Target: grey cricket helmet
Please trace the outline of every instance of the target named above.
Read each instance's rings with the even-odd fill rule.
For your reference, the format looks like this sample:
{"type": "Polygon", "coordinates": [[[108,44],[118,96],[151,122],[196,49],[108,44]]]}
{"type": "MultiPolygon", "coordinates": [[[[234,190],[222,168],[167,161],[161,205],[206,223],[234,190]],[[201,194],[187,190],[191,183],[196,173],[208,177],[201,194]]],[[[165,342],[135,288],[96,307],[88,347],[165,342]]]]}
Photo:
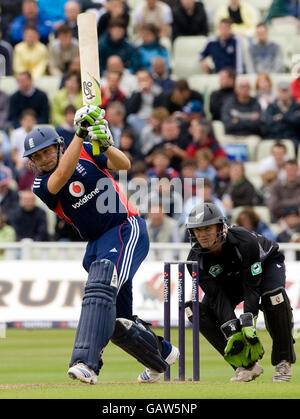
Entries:
{"type": "Polygon", "coordinates": [[[186,226],[187,229],[197,228],[210,225],[218,224],[226,222],[226,217],[222,213],[222,212],[215,204],[211,203],[202,203],[204,204],[199,204],[194,207],[191,211],[188,218],[186,226]]]}
{"type": "Polygon", "coordinates": [[[190,236],[190,240],[193,250],[198,253],[208,253],[214,248],[217,243],[218,236],[223,238],[222,243],[225,242],[227,234],[227,222],[226,218],[223,214],[219,207],[212,203],[203,203],[195,206],[191,211],[187,220],[186,227],[189,231],[190,236]],[[192,229],[208,226],[210,225],[219,225],[219,230],[216,235],[216,240],[211,248],[202,248],[195,235],[192,229]]]}
{"type": "Polygon", "coordinates": [[[24,152],[23,157],[30,157],[34,153],[47,147],[51,145],[56,145],[63,146],[64,144],[63,138],[59,136],[55,129],[45,126],[40,127],[35,127],[32,131],[28,133],[24,141],[24,152]]]}

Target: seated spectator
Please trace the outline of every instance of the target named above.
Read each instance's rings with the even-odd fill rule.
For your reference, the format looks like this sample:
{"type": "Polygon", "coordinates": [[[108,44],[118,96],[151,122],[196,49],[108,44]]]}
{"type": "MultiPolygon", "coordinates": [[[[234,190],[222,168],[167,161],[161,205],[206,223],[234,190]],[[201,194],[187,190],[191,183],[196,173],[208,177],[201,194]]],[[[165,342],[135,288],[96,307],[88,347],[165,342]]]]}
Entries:
{"type": "MultiPolygon", "coordinates": [[[[236,80],[235,95],[227,99],[224,103],[221,113],[222,122],[223,122],[226,134],[242,137],[249,136],[260,136],[262,133],[262,129],[263,121],[261,108],[256,98],[250,96],[251,87],[248,78],[244,76],[241,76],[236,80]]],[[[261,138],[256,138],[257,143],[261,138]]],[[[255,140],[253,137],[253,144],[255,140]]]]}
{"type": "Polygon", "coordinates": [[[252,37],[255,32],[255,27],[258,22],[257,20],[259,13],[249,2],[237,0],[228,0],[225,4],[219,7],[216,11],[216,16],[215,20],[218,24],[222,19],[227,18],[232,19],[232,32],[236,35],[242,35],[248,37],[252,37]]]}
{"type": "Polygon", "coordinates": [[[175,120],[171,117],[168,117],[162,124],[162,132],[163,142],[153,147],[148,154],[147,161],[151,161],[151,156],[154,151],[159,148],[163,148],[169,157],[170,161],[170,165],[179,173],[182,161],[186,158],[185,151],[189,143],[189,138],[183,134],[185,133],[181,131],[181,126],[179,122],[175,120]]]}
{"type": "Polygon", "coordinates": [[[5,91],[0,90],[0,130],[7,130],[9,127],[8,116],[9,110],[9,106],[10,96],[4,92],[5,91]]]}
{"type": "Polygon", "coordinates": [[[164,37],[168,38],[171,32],[171,26],[173,19],[172,11],[170,7],[166,3],[159,0],[147,0],[140,5],[139,3],[133,10],[132,13],[132,22],[139,38],[141,26],[145,23],[150,23],[155,25],[159,28],[160,32],[160,37],[164,37]]]}
{"type": "Polygon", "coordinates": [[[11,188],[12,178],[12,174],[10,169],[5,166],[0,166],[0,208],[6,217],[7,222],[11,225],[12,221],[12,215],[14,210],[18,207],[19,203],[19,197],[18,192],[11,188]]]}
{"type": "Polygon", "coordinates": [[[148,212],[148,201],[144,199],[148,196],[149,191],[148,184],[149,180],[147,176],[147,165],[143,160],[139,160],[132,163],[131,169],[128,173],[129,182],[124,184],[119,181],[119,185],[124,188],[122,189],[128,197],[129,201],[133,206],[137,208],[141,217],[145,218],[148,212]],[[140,191],[141,190],[145,192],[143,195],[140,191]]]}
{"type": "Polygon", "coordinates": [[[266,23],[270,24],[271,23],[275,25],[278,23],[282,23],[293,24],[298,25],[299,19],[300,18],[298,2],[293,0],[273,0],[269,9],[268,14],[266,18],[266,23]]]}
{"type": "Polygon", "coordinates": [[[133,162],[133,163],[129,172],[129,175],[132,181],[135,179],[137,183],[140,179],[147,181],[148,181],[147,172],[147,165],[145,161],[143,160],[138,160],[140,161],[133,162]]]}
{"type": "Polygon", "coordinates": [[[23,41],[24,37],[24,28],[28,25],[33,25],[37,28],[39,35],[40,40],[43,44],[47,44],[49,35],[52,30],[52,26],[51,22],[42,19],[38,12],[38,6],[36,0],[22,0],[22,14],[14,19],[11,24],[10,31],[10,40],[13,45],[23,41]]]}
{"type": "Polygon", "coordinates": [[[222,19],[219,24],[218,28],[219,32],[218,36],[214,36],[210,37],[204,49],[200,54],[200,62],[202,70],[206,73],[218,73],[223,69],[229,67],[234,69],[238,75],[239,74],[243,73],[243,64],[242,43],[238,36],[232,34],[232,30],[231,27],[232,23],[231,19],[222,19]],[[210,68],[206,59],[207,57],[211,57],[214,65],[214,69],[210,68]]]}
{"type": "Polygon", "coordinates": [[[229,213],[233,208],[240,206],[251,206],[259,204],[257,203],[258,196],[254,187],[252,183],[246,178],[244,164],[236,161],[231,163],[229,173],[230,178],[230,182],[228,186],[225,190],[222,198],[222,202],[229,213]]]}
{"type": "Polygon", "coordinates": [[[78,34],[77,17],[78,15],[81,11],[81,7],[80,2],[71,0],[70,0],[65,3],[64,8],[65,21],[64,23],[72,29],[72,33],[73,37],[78,39],[78,34]]]}
{"type": "Polygon", "coordinates": [[[156,179],[155,178],[156,182],[151,181],[151,187],[148,201],[150,204],[159,202],[163,209],[164,213],[175,220],[179,220],[181,216],[182,212],[183,204],[182,194],[176,184],[174,185],[170,176],[164,174],[156,179]]]}
{"type": "Polygon", "coordinates": [[[287,160],[285,163],[285,179],[279,179],[274,182],[270,185],[269,190],[268,196],[266,200],[267,205],[270,211],[272,222],[276,222],[281,217],[283,213],[283,209],[288,206],[293,205],[299,207],[300,205],[300,183],[299,168],[298,164],[296,160],[287,160]]]}
{"type": "Polygon", "coordinates": [[[54,30],[64,23],[65,19],[65,13],[64,9],[65,7],[65,3],[69,0],[51,0],[51,2],[48,1],[50,0],[38,0],[39,17],[40,16],[42,20],[43,21],[50,22],[54,30]]]}
{"type": "Polygon", "coordinates": [[[248,49],[248,53],[247,72],[250,73],[264,72],[269,73],[281,73],[285,72],[284,56],[281,47],[276,43],[269,39],[268,28],[266,24],[261,23],[256,26],[256,37],[253,42],[251,42],[248,49]]]}
{"type": "Polygon", "coordinates": [[[119,0],[108,0],[104,3],[106,11],[100,15],[97,25],[98,37],[102,36],[108,29],[110,20],[114,18],[120,18],[124,21],[126,30],[125,29],[125,34],[127,37],[127,28],[129,24],[129,8],[125,1],[119,0]]]}
{"type": "Polygon", "coordinates": [[[135,52],[135,46],[127,41],[125,33],[126,27],[124,21],[120,18],[114,18],[109,21],[108,29],[99,39],[99,59],[101,64],[100,69],[101,76],[106,69],[108,58],[113,55],[118,55],[122,60],[125,68],[131,68],[132,62],[132,58],[135,52]]]}
{"type": "Polygon", "coordinates": [[[16,45],[15,44],[14,50],[13,69],[15,74],[28,71],[34,79],[46,75],[46,73],[48,62],[48,52],[47,48],[43,43],[39,42],[39,35],[37,29],[33,26],[27,25],[24,29],[24,40],[16,45]]]}
{"type": "Polygon", "coordinates": [[[263,112],[267,109],[267,108],[276,98],[276,94],[273,89],[273,86],[272,81],[268,73],[264,72],[259,72],[257,75],[255,87],[256,94],[256,98],[258,101],[260,105],[263,112]]]}
{"type": "Polygon", "coordinates": [[[196,179],[197,164],[195,159],[191,158],[186,159],[182,160],[180,167],[180,178],[182,182],[182,197],[185,203],[191,196],[195,195],[198,179],[196,179]]]}
{"type": "Polygon", "coordinates": [[[122,90],[120,89],[120,85],[121,75],[119,72],[115,71],[109,71],[106,75],[106,81],[105,86],[101,86],[101,100],[102,98],[101,108],[106,109],[107,105],[112,102],[119,102],[123,103],[125,101],[126,97],[122,90]]]}
{"type": "Polygon", "coordinates": [[[291,93],[292,97],[297,104],[299,104],[300,102],[300,66],[297,72],[297,77],[290,83],[291,87],[291,93]]]}
{"type": "Polygon", "coordinates": [[[70,73],[75,72],[80,73],[81,69],[80,68],[80,59],[79,55],[73,58],[69,64],[68,67],[67,73],[63,74],[61,80],[59,87],[60,88],[66,87],[65,86],[65,81],[69,74],[70,73]]]}
{"type": "Polygon", "coordinates": [[[120,142],[120,138],[121,134],[124,130],[128,130],[134,133],[135,141],[136,142],[138,138],[138,134],[136,132],[132,127],[126,120],[126,109],[124,104],[120,102],[111,102],[107,104],[106,113],[105,117],[109,124],[110,129],[114,140],[115,145],[118,149],[120,142]]]}
{"type": "Polygon", "coordinates": [[[249,207],[250,208],[246,208],[239,213],[236,219],[235,224],[239,226],[243,227],[251,231],[253,231],[265,237],[269,240],[276,241],[276,237],[266,223],[262,221],[258,215],[253,208],[249,207]]]}
{"type": "Polygon", "coordinates": [[[74,106],[76,110],[82,107],[82,99],[80,75],[78,72],[72,72],[67,75],[65,82],[65,87],[58,90],[51,103],[51,121],[53,125],[61,125],[64,121],[64,111],[66,107],[70,104],[74,106]]]}
{"type": "Polygon", "coordinates": [[[170,69],[170,58],[168,50],[160,43],[159,34],[159,29],[156,25],[148,23],[142,25],[140,31],[140,35],[142,42],[140,45],[138,45],[132,57],[131,64],[131,71],[134,73],[141,69],[144,69],[150,72],[152,69],[151,64],[152,60],[156,57],[161,57],[165,60],[165,64],[168,72],[170,69]]]}
{"type": "Polygon", "coordinates": [[[188,131],[191,137],[190,144],[187,146],[185,156],[188,158],[194,158],[197,151],[204,148],[209,148],[213,154],[213,158],[214,164],[218,158],[222,157],[226,157],[226,153],[214,137],[211,125],[208,121],[200,118],[196,118],[191,121],[188,131]]]}
{"type": "Polygon", "coordinates": [[[136,137],[132,130],[128,129],[127,130],[123,130],[120,136],[119,145],[118,149],[119,148],[129,159],[132,162],[136,161],[143,158],[141,153],[139,149],[139,145],[136,141],[136,137]]]}
{"type": "Polygon", "coordinates": [[[218,199],[222,199],[223,196],[230,183],[230,163],[227,157],[220,157],[215,161],[214,166],[216,171],[216,175],[214,183],[214,190],[215,194],[218,199]]]}
{"type": "Polygon", "coordinates": [[[293,141],[297,150],[300,139],[299,128],[300,130],[300,105],[295,102],[291,95],[291,90],[289,82],[281,82],[278,84],[277,99],[271,104],[270,104],[266,110],[265,121],[266,127],[265,138],[275,139],[279,140],[282,139],[289,139],[293,141]]]}
{"type": "Polygon", "coordinates": [[[119,85],[120,89],[125,95],[128,99],[137,89],[138,84],[137,81],[137,77],[133,74],[126,68],[124,66],[122,59],[117,55],[111,55],[107,60],[106,70],[103,77],[101,79],[101,87],[105,87],[107,80],[107,75],[110,71],[119,72],[121,76],[119,85]]]}
{"type": "Polygon", "coordinates": [[[166,63],[163,57],[158,57],[157,57],[151,60],[151,73],[154,80],[154,83],[161,87],[163,91],[171,90],[174,88],[175,82],[175,81],[170,78],[166,63]]]}
{"type": "MultiPolygon", "coordinates": [[[[180,241],[180,234],[177,225],[176,221],[164,213],[161,203],[154,203],[150,206],[146,223],[149,236],[150,243],[175,243],[180,241]]],[[[161,260],[163,256],[163,260],[174,260],[178,256],[176,251],[170,250],[156,250],[150,249],[151,260],[161,260]]]]}
{"type": "Polygon", "coordinates": [[[12,125],[16,128],[20,126],[20,123],[19,123],[22,112],[27,109],[32,109],[36,112],[37,122],[39,124],[48,124],[49,120],[49,107],[48,98],[45,92],[35,87],[33,84],[32,78],[29,72],[23,72],[16,75],[16,79],[18,84],[18,90],[12,95],[10,99],[9,114],[8,118],[12,125]]]}
{"type": "Polygon", "coordinates": [[[204,115],[203,102],[203,98],[201,94],[195,90],[191,89],[187,80],[185,79],[180,79],[175,82],[174,88],[170,91],[163,92],[162,97],[162,105],[168,110],[170,114],[177,112],[184,113],[187,106],[187,108],[193,104],[197,104],[200,110],[200,114],[204,115]]]}
{"type": "Polygon", "coordinates": [[[146,125],[140,134],[140,145],[141,151],[143,155],[147,155],[150,150],[155,146],[161,144],[163,140],[162,133],[162,124],[170,115],[166,108],[162,107],[154,108],[148,121],[146,125]]]}
{"type": "Polygon", "coordinates": [[[204,177],[203,184],[203,188],[197,188],[196,194],[187,199],[184,205],[183,212],[182,216],[179,222],[180,225],[185,225],[187,221],[189,215],[191,211],[195,206],[204,202],[211,202],[215,204],[221,211],[225,217],[226,213],[226,209],[221,200],[218,199],[213,192],[213,188],[212,184],[210,180],[204,177]]]}
{"type": "Polygon", "coordinates": [[[190,0],[179,0],[172,11],[173,12],[172,35],[173,42],[177,37],[182,36],[198,36],[200,35],[207,36],[208,32],[208,19],[206,13],[205,8],[202,1],[190,0]]]}
{"type": "Polygon", "coordinates": [[[259,166],[259,173],[262,179],[263,184],[269,184],[268,180],[270,179],[270,174],[274,173],[274,180],[279,179],[285,179],[286,174],[285,167],[285,163],[288,159],[287,153],[287,149],[284,143],[276,142],[272,147],[270,156],[266,157],[260,161],[259,166]]]}
{"type": "MultiPolygon", "coordinates": [[[[33,129],[37,122],[36,115],[35,111],[28,109],[21,113],[20,123],[20,127],[15,129],[11,133],[10,137],[11,147],[11,157],[14,164],[15,177],[18,183],[21,177],[28,174],[28,170],[25,165],[26,159],[23,158],[24,148],[24,139],[29,132],[33,129]]],[[[30,185],[28,185],[28,189],[32,184],[34,179],[34,175],[30,171],[30,185]]]]}
{"type": "Polygon", "coordinates": [[[170,165],[170,159],[167,153],[164,149],[161,148],[154,151],[152,155],[151,154],[151,159],[152,167],[149,168],[147,172],[147,177],[150,178],[159,178],[166,176],[170,177],[170,179],[178,177],[178,172],[171,166],[170,165]]]}
{"type": "Polygon", "coordinates": [[[7,134],[5,131],[0,131],[0,148],[1,156],[4,162],[9,168],[11,164],[10,157],[11,150],[11,146],[8,135],[7,134]]]}
{"type": "Polygon", "coordinates": [[[10,43],[11,42],[10,35],[10,27],[15,18],[19,17],[22,13],[22,1],[24,0],[1,0],[1,24],[3,32],[3,39],[4,39],[10,43]]]}
{"type": "Polygon", "coordinates": [[[198,150],[195,155],[197,167],[196,173],[195,174],[196,178],[206,178],[210,180],[213,186],[216,175],[216,171],[213,165],[212,166],[213,158],[213,152],[208,148],[204,148],[199,150],[198,150]]]}
{"type": "Polygon", "coordinates": [[[211,92],[209,102],[211,116],[213,120],[221,120],[221,110],[224,103],[229,97],[233,96],[234,92],[236,76],[236,71],[232,68],[225,68],[219,72],[219,82],[220,88],[217,90],[211,92]]]}
{"type": "Polygon", "coordinates": [[[3,76],[9,76],[13,74],[13,48],[11,44],[3,39],[2,38],[2,28],[0,25],[0,75],[3,76]]]}
{"type": "Polygon", "coordinates": [[[58,216],[56,218],[55,231],[53,239],[54,241],[73,242],[83,241],[78,231],[74,226],[69,223],[64,219],[58,216]]]}
{"type": "MultiPolygon", "coordinates": [[[[16,242],[16,234],[14,228],[6,223],[6,218],[0,208],[0,243],[16,242]]],[[[0,249],[0,260],[4,258],[5,249],[0,249]]]]}
{"type": "Polygon", "coordinates": [[[74,119],[76,111],[75,107],[73,105],[69,105],[64,109],[63,116],[64,114],[64,119],[63,123],[55,127],[56,132],[62,137],[64,138],[65,145],[66,149],[70,144],[73,138],[76,131],[76,127],[74,125],[74,119]]]}
{"type": "MultiPolygon", "coordinates": [[[[279,221],[281,232],[277,235],[276,241],[280,243],[300,243],[300,221],[299,210],[297,206],[292,206],[292,205],[283,208],[282,216],[279,221]]],[[[300,260],[300,253],[298,250],[296,253],[296,260],[300,260]]]]}
{"type": "Polygon", "coordinates": [[[26,238],[29,238],[35,241],[47,241],[48,239],[47,223],[46,214],[44,210],[36,206],[36,198],[34,194],[31,190],[25,190],[20,192],[20,206],[13,212],[11,221],[14,228],[16,232],[16,240],[19,241],[26,238]]]}
{"type": "Polygon", "coordinates": [[[139,70],[136,74],[137,79],[138,83],[138,87],[137,91],[133,93],[131,97],[127,99],[126,104],[127,116],[127,122],[138,132],[142,131],[151,115],[153,108],[157,107],[161,105],[161,88],[155,84],[151,75],[147,70],[139,70]]]}
{"type": "Polygon", "coordinates": [[[71,28],[68,25],[64,24],[58,28],[57,33],[57,37],[49,42],[48,48],[49,64],[49,71],[50,75],[57,76],[61,76],[67,72],[70,64],[74,58],[78,56],[79,54],[78,40],[75,38],[73,38],[73,33],[71,28]]]}

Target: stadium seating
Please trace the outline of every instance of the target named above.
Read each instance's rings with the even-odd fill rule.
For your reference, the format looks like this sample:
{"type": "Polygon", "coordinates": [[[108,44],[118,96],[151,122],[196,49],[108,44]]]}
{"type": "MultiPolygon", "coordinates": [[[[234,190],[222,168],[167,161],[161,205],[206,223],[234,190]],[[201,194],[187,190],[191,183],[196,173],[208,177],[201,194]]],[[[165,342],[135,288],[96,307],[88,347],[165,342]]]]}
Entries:
{"type": "Polygon", "coordinates": [[[214,134],[217,140],[221,143],[225,135],[225,130],[224,125],[222,121],[219,121],[215,120],[217,121],[212,121],[212,123],[214,134]]]}
{"type": "MultiPolygon", "coordinates": [[[[35,79],[34,80],[34,85],[38,88],[42,90],[47,94],[49,101],[51,101],[58,90],[61,82],[61,76],[51,76],[47,75],[49,76],[45,76],[35,79]]],[[[0,89],[6,93],[10,95],[14,93],[18,88],[18,86],[15,77],[11,76],[1,78],[0,89]]]]}
{"type": "Polygon", "coordinates": [[[255,161],[244,162],[245,174],[246,176],[249,181],[253,184],[256,189],[260,189],[262,185],[262,181],[260,176],[259,173],[259,162],[255,161]]]}
{"type": "Polygon", "coordinates": [[[247,0],[247,4],[248,3],[257,9],[260,13],[262,20],[265,18],[272,2],[272,0],[247,0]]]}
{"type": "MultiPolygon", "coordinates": [[[[216,74],[196,74],[188,76],[188,81],[190,88],[194,89],[202,94],[204,98],[204,107],[206,115],[208,116],[210,115],[209,110],[209,102],[212,91],[219,89],[219,76],[216,74]]],[[[198,63],[198,64],[200,68],[200,64],[198,63]]]]}
{"type": "Polygon", "coordinates": [[[281,34],[279,33],[273,33],[271,34],[270,35],[270,40],[274,42],[280,46],[282,50],[284,58],[284,62],[287,70],[288,68],[288,71],[291,67],[291,59],[293,51],[294,39],[293,41],[294,38],[292,34],[290,35],[290,39],[288,39],[281,34]]]}
{"type": "Polygon", "coordinates": [[[202,72],[199,59],[199,55],[200,51],[204,48],[207,42],[207,37],[203,36],[181,36],[176,38],[173,44],[173,49],[172,72],[179,78],[187,78],[192,75],[201,73],[202,72]]]}

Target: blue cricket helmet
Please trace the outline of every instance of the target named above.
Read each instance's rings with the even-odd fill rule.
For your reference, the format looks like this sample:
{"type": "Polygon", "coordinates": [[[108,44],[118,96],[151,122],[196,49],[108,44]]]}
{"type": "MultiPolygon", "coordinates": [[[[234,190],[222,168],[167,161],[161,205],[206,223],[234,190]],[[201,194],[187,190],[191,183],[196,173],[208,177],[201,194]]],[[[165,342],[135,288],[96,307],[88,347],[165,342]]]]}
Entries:
{"type": "Polygon", "coordinates": [[[24,141],[24,152],[23,157],[30,157],[34,153],[47,147],[53,145],[63,145],[64,141],[62,137],[52,128],[46,126],[40,127],[35,128],[30,132],[27,135],[24,141]]]}

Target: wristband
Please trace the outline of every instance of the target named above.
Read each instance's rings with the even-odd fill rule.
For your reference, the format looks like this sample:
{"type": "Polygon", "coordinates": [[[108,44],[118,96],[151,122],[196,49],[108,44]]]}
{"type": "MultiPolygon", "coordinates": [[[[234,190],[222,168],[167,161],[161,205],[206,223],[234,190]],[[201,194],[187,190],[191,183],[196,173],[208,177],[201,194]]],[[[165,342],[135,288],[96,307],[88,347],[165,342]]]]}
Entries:
{"type": "Polygon", "coordinates": [[[237,319],[232,319],[221,325],[221,330],[227,340],[236,333],[240,332],[241,329],[239,320],[237,319]]]}
{"type": "Polygon", "coordinates": [[[254,318],[252,313],[248,312],[240,315],[240,324],[242,328],[247,327],[254,327],[254,318]]]}
{"type": "Polygon", "coordinates": [[[76,131],[76,135],[81,138],[84,139],[87,137],[88,133],[89,132],[85,129],[80,128],[82,127],[78,127],[78,129],[76,131]]]}

